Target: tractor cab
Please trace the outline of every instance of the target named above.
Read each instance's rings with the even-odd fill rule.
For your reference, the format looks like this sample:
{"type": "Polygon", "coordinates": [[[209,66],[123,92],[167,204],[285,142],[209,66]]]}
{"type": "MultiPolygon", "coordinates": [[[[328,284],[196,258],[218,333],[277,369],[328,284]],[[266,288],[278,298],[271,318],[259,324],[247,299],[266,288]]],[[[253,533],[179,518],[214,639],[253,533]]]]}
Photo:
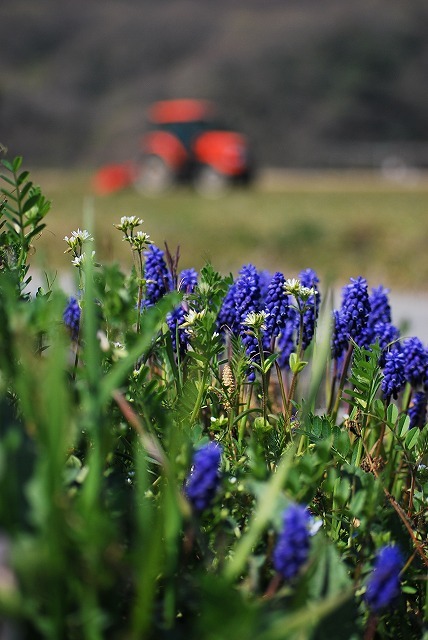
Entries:
{"type": "Polygon", "coordinates": [[[137,173],[136,186],[145,192],[162,192],[176,182],[191,181],[197,189],[204,192],[222,190],[231,182],[248,180],[249,174],[248,145],[245,137],[241,134],[230,130],[216,121],[214,106],[209,101],[183,99],[157,102],[150,107],[148,117],[151,128],[141,141],[142,153],[137,173]]]}

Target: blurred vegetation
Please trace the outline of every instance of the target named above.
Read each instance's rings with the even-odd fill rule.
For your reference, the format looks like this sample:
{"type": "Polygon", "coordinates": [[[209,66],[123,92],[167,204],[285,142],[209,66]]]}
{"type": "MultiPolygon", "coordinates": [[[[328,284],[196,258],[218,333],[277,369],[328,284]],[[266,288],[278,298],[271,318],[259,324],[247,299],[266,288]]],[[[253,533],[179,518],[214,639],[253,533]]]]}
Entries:
{"type": "Polygon", "coordinates": [[[91,191],[90,174],[82,172],[59,172],[35,171],[34,175],[52,202],[52,212],[49,230],[34,242],[36,253],[32,262],[50,270],[70,268],[63,238],[73,229],[84,226],[84,208],[89,207],[94,210],[97,256],[103,261],[129,264],[128,247],[120,239],[113,226],[120,215],[137,215],[144,219],[153,241],[163,249],[165,240],[172,251],[180,245],[182,266],[200,268],[210,259],[224,275],[231,271],[236,274],[242,265],[251,260],[260,269],[281,270],[289,277],[294,277],[300,270],[309,266],[317,270],[324,283],[342,283],[344,279],[362,274],[369,279],[372,286],[382,284],[396,290],[405,289],[426,291],[428,287],[428,263],[424,258],[427,233],[428,187],[423,175],[413,184],[389,182],[374,174],[352,174],[284,173],[276,178],[262,177],[250,190],[234,190],[215,200],[204,199],[185,187],[158,198],[145,198],[131,190],[103,197],[94,196],[91,191]]]}
{"type": "Polygon", "coordinates": [[[12,152],[22,152],[30,164],[37,161],[45,166],[95,164],[117,159],[133,158],[138,152],[137,138],[144,129],[146,106],[155,99],[184,96],[207,97],[216,101],[227,121],[248,133],[254,144],[260,165],[307,166],[379,165],[390,156],[398,156],[407,164],[428,164],[428,93],[425,89],[428,60],[428,6],[425,0],[362,0],[356,4],[335,0],[314,1],[270,0],[203,1],[171,0],[167,4],[153,0],[114,0],[107,2],[80,0],[62,7],[54,0],[18,0],[0,6],[2,30],[2,74],[0,86],[0,121],[7,124],[7,137],[1,140],[12,152]]]}

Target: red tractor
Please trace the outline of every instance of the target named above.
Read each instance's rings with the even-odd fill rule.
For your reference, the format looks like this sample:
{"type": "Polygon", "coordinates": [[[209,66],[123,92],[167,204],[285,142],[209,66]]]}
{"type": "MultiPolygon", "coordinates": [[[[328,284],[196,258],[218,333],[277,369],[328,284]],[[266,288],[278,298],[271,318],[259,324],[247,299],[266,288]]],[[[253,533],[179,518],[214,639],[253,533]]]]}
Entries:
{"type": "Polygon", "coordinates": [[[132,183],[137,189],[145,193],[153,194],[162,193],[174,184],[181,182],[191,182],[199,192],[209,195],[215,195],[222,192],[229,184],[240,183],[248,183],[251,177],[251,163],[248,143],[245,136],[217,123],[215,119],[215,111],[212,103],[203,100],[181,99],[156,102],[149,109],[150,131],[141,139],[141,155],[135,163],[109,167],[100,170],[95,178],[95,187],[98,192],[113,191],[132,183]]]}

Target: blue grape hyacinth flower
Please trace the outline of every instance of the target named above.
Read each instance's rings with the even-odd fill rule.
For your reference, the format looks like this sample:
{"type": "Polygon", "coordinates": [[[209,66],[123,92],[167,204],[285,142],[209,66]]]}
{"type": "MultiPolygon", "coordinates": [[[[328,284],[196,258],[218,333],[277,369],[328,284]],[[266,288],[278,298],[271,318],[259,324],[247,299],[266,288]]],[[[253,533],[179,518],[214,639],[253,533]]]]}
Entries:
{"type": "Polygon", "coordinates": [[[166,321],[170,332],[174,353],[178,349],[181,357],[183,357],[189,346],[189,335],[184,327],[180,327],[185,321],[186,311],[181,305],[166,315],[166,321]]]}
{"type": "Polygon", "coordinates": [[[227,329],[228,330],[235,334],[239,325],[235,302],[236,285],[234,281],[230,286],[223,300],[217,319],[217,325],[219,332],[223,335],[227,329]]]}
{"type": "Polygon", "coordinates": [[[359,345],[361,340],[365,341],[365,330],[368,324],[370,309],[370,303],[367,285],[367,281],[361,277],[355,278],[351,278],[349,284],[344,287],[341,311],[341,316],[343,324],[348,336],[354,340],[359,345]]]}
{"type": "Polygon", "coordinates": [[[409,428],[419,427],[421,429],[424,427],[427,421],[427,391],[419,391],[414,394],[412,403],[407,412],[410,418],[410,423],[409,428]]]}
{"type": "Polygon", "coordinates": [[[220,467],[221,462],[222,448],[218,443],[211,442],[197,450],[193,456],[192,467],[185,486],[185,494],[195,510],[200,512],[206,509],[212,502],[218,489],[221,480],[220,467]]]}
{"type": "Polygon", "coordinates": [[[416,337],[412,337],[405,340],[403,346],[403,351],[405,362],[405,375],[406,381],[410,383],[412,387],[416,388],[420,385],[424,384],[426,376],[428,357],[424,346],[420,339],[416,337]]]}
{"type": "Polygon", "coordinates": [[[178,290],[187,293],[193,293],[194,290],[198,282],[198,272],[192,268],[184,269],[180,274],[178,278],[178,290]]]}
{"type": "Polygon", "coordinates": [[[276,571],[287,581],[292,580],[299,572],[301,568],[308,558],[310,546],[310,532],[311,516],[306,506],[296,504],[292,504],[283,512],[283,527],[276,544],[273,554],[273,564],[276,571]]]}
{"type": "Polygon", "coordinates": [[[66,327],[69,329],[72,340],[76,341],[78,338],[79,330],[80,326],[81,310],[77,300],[75,297],[70,297],[69,301],[64,311],[63,316],[63,321],[66,327]]]}
{"type": "Polygon", "coordinates": [[[376,288],[372,288],[372,292],[369,299],[370,307],[369,324],[372,326],[379,322],[386,323],[391,323],[391,309],[388,296],[389,292],[389,289],[385,289],[382,285],[376,288]]]}
{"type": "Polygon", "coordinates": [[[341,310],[334,310],[332,316],[332,325],[333,323],[332,331],[331,346],[332,358],[337,361],[338,361],[347,349],[349,342],[348,336],[342,315],[341,310]]]}
{"type": "Polygon", "coordinates": [[[298,322],[298,315],[296,310],[292,307],[290,307],[287,322],[286,320],[285,326],[282,330],[278,340],[278,350],[279,352],[278,363],[281,369],[288,369],[289,365],[289,360],[290,354],[296,350],[296,336],[297,330],[296,326],[298,322]]]}
{"type": "Polygon", "coordinates": [[[161,249],[154,245],[150,245],[147,251],[144,252],[145,262],[145,269],[144,273],[146,281],[146,298],[144,302],[147,307],[155,304],[170,290],[170,276],[164,258],[164,253],[161,249]]]}
{"type": "Polygon", "coordinates": [[[266,341],[269,343],[272,339],[276,338],[285,326],[288,317],[289,309],[289,297],[284,290],[285,278],[282,273],[276,272],[272,277],[267,289],[265,299],[265,310],[267,314],[266,325],[266,341]]]}
{"type": "Polygon", "coordinates": [[[405,359],[403,353],[397,350],[393,350],[386,353],[385,356],[384,377],[381,384],[382,391],[386,399],[389,400],[391,396],[395,399],[397,399],[399,393],[405,385],[405,359]]]}
{"type": "Polygon", "coordinates": [[[313,339],[318,318],[321,301],[321,296],[318,287],[320,281],[316,273],[313,269],[307,268],[299,273],[298,278],[303,287],[313,288],[315,292],[314,295],[310,296],[306,303],[306,308],[303,318],[302,347],[305,351],[313,339]]]}
{"type": "Polygon", "coordinates": [[[394,546],[388,545],[381,548],[377,553],[373,570],[368,581],[367,588],[365,595],[365,601],[372,612],[378,613],[391,606],[400,594],[400,572],[403,566],[403,560],[402,555],[398,548],[394,546]]]}

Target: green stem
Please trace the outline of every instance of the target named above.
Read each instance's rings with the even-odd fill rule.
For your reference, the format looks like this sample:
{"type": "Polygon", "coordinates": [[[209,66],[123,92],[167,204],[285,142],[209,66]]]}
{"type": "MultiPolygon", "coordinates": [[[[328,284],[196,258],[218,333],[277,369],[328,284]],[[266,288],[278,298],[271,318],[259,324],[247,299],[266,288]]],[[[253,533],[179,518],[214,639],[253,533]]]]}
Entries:
{"type": "Polygon", "coordinates": [[[141,315],[141,306],[143,294],[143,260],[141,252],[138,252],[138,257],[139,277],[138,292],[137,315],[137,333],[141,332],[140,331],[141,315]]]}
{"type": "Polygon", "coordinates": [[[247,416],[250,412],[250,408],[252,393],[253,385],[250,386],[247,396],[246,404],[245,408],[240,417],[238,431],[238,443],[241,444],[245,433],[246,424],[247,420],[247,416]]]}
{"type": "Polygon", "coordinates": [[[259,350],[261,370],[262,382],[262,409],[263,419],[265,426],[267,423],[267,410],[268,388],[268,382],[266,372],[264,371],[265,363],[262,341],[260,333],[257,337],[259,350]]]}
{"type": "Polygon", "coordinates": [[[332,417],[334,421],[336,421],[341,399],[342,398],[342,394],[347,377],[347,374],[352,357],[353,351],[353,344],[352,341],[349,345],[347,353],[345,359],[342,371],[338,389],[334,406],[332,413],[332,417]]]}
{"type": "Polygon", "coordinates": [[[208,376],[209,369],[208,362],[204,367],[201,380],[200,381],[200,386],[199,386],[197,399],[190,418],[190,423],[192,426],[195,422],[199,413],[204,395],[208,376]]]}
{"type": "Polygon", "coordinates": [[[285,387],[284,381],[281,369],[277,361],[275,361],[275,365],[277,374],[278,381],[280,389],[281,396],[284,414],[285,414],[288,406],[288,400],[286,392],[285,387]]]}

